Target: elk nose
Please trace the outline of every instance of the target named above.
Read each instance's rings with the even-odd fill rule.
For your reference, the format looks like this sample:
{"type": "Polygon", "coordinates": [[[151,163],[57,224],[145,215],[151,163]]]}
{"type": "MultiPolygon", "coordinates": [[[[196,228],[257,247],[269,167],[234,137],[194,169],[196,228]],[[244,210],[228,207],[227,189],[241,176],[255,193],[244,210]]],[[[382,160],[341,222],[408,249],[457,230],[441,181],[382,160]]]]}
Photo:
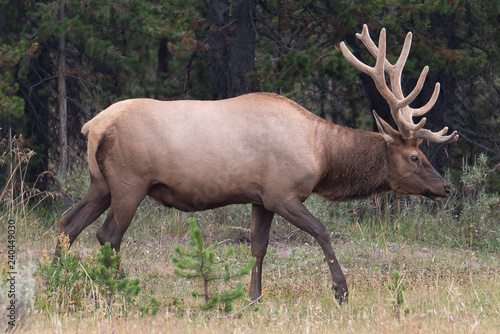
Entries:
{"type": "Polygon", "coordinates": [[[444,187],[444,190],[446,194],[448,197],[451,196],[452,193],[450,189],[446,184],[444,187]]]}

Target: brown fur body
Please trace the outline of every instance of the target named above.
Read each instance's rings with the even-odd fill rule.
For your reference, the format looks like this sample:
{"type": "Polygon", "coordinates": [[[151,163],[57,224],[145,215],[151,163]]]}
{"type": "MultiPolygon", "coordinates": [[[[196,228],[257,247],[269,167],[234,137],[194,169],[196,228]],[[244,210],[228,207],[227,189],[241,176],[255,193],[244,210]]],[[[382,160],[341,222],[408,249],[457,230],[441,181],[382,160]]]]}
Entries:
{"type": "Polygon", "coordinates": [[[439,199],[448,195],[446,184],[418,148],[419,140],[402,139],[400,134],[376,116],[380,133],[353,130],[329,123],[315,116],[292,101],[274,94],[256,93],[219,101],[174,101],[164,102],[147,99],[136,99],[119,102],[111,106],[83,126],[82,133],[88,133],[88,161],[92,179],[90,189],[82,201],[60,221],[60,232],[69,235],[71,242],[109,207],[107,219],[96,235],[102,244],[108,241],[117,250],[140,202],[148,195],[167,206],[184,211],[198,211],[238,203],[252,203],[252,254],[258,259],[251,276],[250,296],[254,299],[260,297],[262,262],[267,250],[271,222],[275,213],[314,236],[321,246],[328,260],[336,295],[339,301],[347,297],[347,285],[330,243],[329,235],[322,223],[312,216],[302,203],[313,191],[333,201],[351,200],[390,190],[405,194],[423,195],[439,199]]]}

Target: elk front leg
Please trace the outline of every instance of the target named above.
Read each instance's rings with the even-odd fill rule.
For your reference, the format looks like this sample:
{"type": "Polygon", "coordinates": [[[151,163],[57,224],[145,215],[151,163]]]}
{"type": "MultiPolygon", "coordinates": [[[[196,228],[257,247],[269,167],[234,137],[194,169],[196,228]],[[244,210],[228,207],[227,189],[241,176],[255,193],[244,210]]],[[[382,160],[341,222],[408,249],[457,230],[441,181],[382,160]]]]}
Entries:
{"type": "Polygon", "coordinates": [[[252,256],[256,257],[256,262],[251,272],[250,295],[251,301],[256,300],[262,295],[262,272],[263,260],[267,252],[270,228],[274,213],[267,210],[262,206],[253,204],[252,206],[251,231],[251,244],[252,256]]]}
{"type": "Polygon", "coordinates": [[[335,291],[335,297],[339,304],[348,300],[348,291],[345,277],[339,263],[331,246],[329,234],[324,225],[310,213],[300,200],[296,199],[292,199],[279,206],[276,212],[291,223],[314,237],[321,247],[325,255],[331,273],[333,284],[333,288],[335,291]]]}

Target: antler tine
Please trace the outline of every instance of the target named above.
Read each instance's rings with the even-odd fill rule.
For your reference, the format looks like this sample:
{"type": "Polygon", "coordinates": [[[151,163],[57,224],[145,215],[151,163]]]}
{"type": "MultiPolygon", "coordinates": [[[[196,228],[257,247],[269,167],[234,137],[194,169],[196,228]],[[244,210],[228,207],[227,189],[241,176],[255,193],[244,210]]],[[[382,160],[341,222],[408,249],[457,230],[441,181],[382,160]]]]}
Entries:
{"type": "Polygon", "coordinates": [[[404,99],[402,92],[401,83],[402,67],[390,73],[391,86],[400,99],[394,108],[391,107],[391,113],[400,131],[406,139],[412,137],[411,133],[422,129],[426,122],[426,118],[422,118],[420,122],[416,124],[413,121],[413,117],[422,115],[432,108],[437,99],[439,92],[439,84],[436,85],[433,96],[429,102],[423,107],[416,109],[409,107],[409,105],[418,95],[423,87],[429,68],[428,66],[425,66],[419,77],[416,86],[408,96],[404,99]]]}
{"type": "MultiPolygon", "coordinates": [[[[433,94],[432,99],[424,107],[416,109],[407,107],[418,95],[422,88],[429,69],[425,67],[420,76],[417,84],[413,91],[405,98],[402,91],[401,82],[402,72],[410,51],[412,38],[412,32],[408,33],[405,39],[401,53],[397,61],[394,65],[387,60],[384,53],[379,48],[386,47],[385,36],[385,29],[381,30],[381,37],[384,33],[384,39],[379,41],[379,47],[376,46],[370,36],[367,25],[365,23],[361,34],[356,34],[356,36],[367,48],[372,55],[378,60],[382,55],[385,62],[385,70],[389,75],[391,84],[392,92],[396,99],[394,105],[391,109],[392,115],[401,131],[405,136],[409,137],[411,131],[417,131],[425,126],[425,118],[415,125],[412,119],[413,116],[421,116],[431,109],[437,99],[438,96],[433,94]]],[[[439,89],[436,93],[439,94],[439,89]]]]}
{"type": "Polygon", "coordinates": [[[356,36],[376,59],[376,63],[374,67],[370,67],[359,60],[349,51],[343,41],[340,45],[343,54],[347,61],[356,68],[368,75],[372,77],[378,90],[388,103],[393,117],[403,138],[420,138],[439,143],[446,143],[454,141],[459,138],[456,131],[446,137],[445,135],[448,130],[446,127],[440,131],[434,132],[422,128],[426,122],[426,118],[422,118],[416,125],[413,121],[413,117],[421,116],[428,112],[435,104],[439,95],[440,86],[437,82],[430,100],[423,107],[417,108],[412,108],[408,106],[418,95],[423,87],[429,69],[426,65],[420,75],[416,85],[409,95],[405,97],[402,90],[402,72],[410,51],[412,38],[412,34],[410,31],[406,36],[402,50],[398,59],[394,65],[389,62],[386,58],[386,32],[384,27],[380,33],[378,47],[375,44],[369,34],[368,26],[365,23],[361,34],[357,33],[356,36]],[[385,71],[389,75],[391,90],[387,87],[385,78],[385,71]]]}
{"type": "MultiPolygon", "coordinates": [[[[343,54],[347,61],[353,66],[371,77],[380,93],[389,104],[393,117],[403,137],[407,138],[411,138],[411,131],[416,129],[410,117],[409,120],[404,120],[399,113],[399,109],[409,104],[416,96],[415,92],[408,97],[404,99],[401,88],[397,89],[393,93],[388,87],[385,78],[385,72],[388,72],[394,91],[394,86],[395,78],[399,78],[403,67],[399,64],[404,64],[405,60],[397,62],[398,68],[391,64],[386,58],[386,33],[385,28],[382,28],[379,37],[378,48],[374,43],[369,33],[367,25],[365,23],[361,34],[356,34],[356,36],[367,48],[376,60],[375,66],[371,67],[363,63],[352,54],[347,48],[343,41],[340,45],[343,54]],[[395,92],[400,93],[399,97],[394,94],[395,92]]],[[[425,120],[417,125],[419,129],[423,127],[425,120]]],[[[405,52],[401,55],[405,58],[405,52]]],[[[407,48],[407,42],[404,48],[407,48]]]]}
{"type": "MultiPolygon", "coordinates": [[[[376,58],[378,57],[379,51],[378,47],[375,45],[369,33],[368,27],[365,23],[361,34],[357,33],[356,32],[356,37],[365,45],[370,53],[376,58]]],[[[382,29],[385,30],[385,28],[382,29]]]]}
{"type": "MultiPolygon", "coordinates": [[[[379,53],[379,49],[375,44],[372,39],[369,33],[368,27],[365,23],[361,34],[357,33],[356,32],[356,37],[362,42],[375,59],[378,59],[379,53]]],[[[390,63],[386,58],[384,53],[385,65],[385,69],[389,74],[388,69],[389,69],[395,66],[390,63]]],[[[383,30],[384,35],[385,33],[385,28],[382,28],[381,34],[383,30]]],[[[379,45],[381,45],[380,41],[380,37],[379,40],[379,45]]],[[[386,44],[385,41],[385,37],[384,40],[384,45],[386,44]]]]}
{"type": "Polygon", "coordinates": [[[432,95],[428,102],[423,106],[419,108],[408,108],[412,111],[412,115],[415,117],[421,116],[428,112],[433,107],[437,100],[439,96],[440,90],[440,86],[439,82],[435,84],[434,90],[432,95]]]}
{"type": "Polygon", "coordinates": [[[377,51],[375,67],[371,67],[362,62],[353,55],[351,51],[347,48],[344,42],[340,42],[340,47],[345,59],[354,67],[373,78],[374,81],[377,88],[380,93],[388,102],[392,109],[398,102],[397,98],[394,95],[389,89],[385,80],[385,69],[386,57],[386,40],[385,27],[380,31],[379,42],[380,48],[376,47],[368,34],[366,25],[363,26],[363,34],[357,34],[358,38],[366,45],[364,46],[373,44],[372,50],[374,46],[377,51]]]}
{"type": "Polygon", "coordinates": [[[394,92],[397,98],[404,98],[401,85],[402,72],[407,60],[411,46],[412,40],[412,33],[408,32],[405,39],[402,50],[398,59],[395,65],[388,67],[391,73],[389,73],[391,80],[391,88],[396,91],[394,92]]]}
{"type": "MultiPolygon", "coordinates": [[[[406,37],[401,54],[397,61],[394,65],[389,62],[386,58],[384,53],[385,65],[385,70],[389,75],[396,74],[395,78],[399,79],[398,73],[401,74],[404,66],[407,60],[411,46],[412,35],[410,31],[406,37]]],[[[366,47],[371,54],[377,59],[379,55],[379,49],[374,43],[369,33],[368,27],[365,23],[361,34],[357,33],[356,36],[366,47]]],[[[401,87],[400,85],[396,85],[392,88],[393,84],[401,81],[397,81],[391,80],[391,85],[392,89],[397,91],[393,92],[398,99],[403,99],[404,97],[401,89],[396,89],[401,87]]],[[[383,30],[385,35],[385,28],[381,29],[383,30]]],[[[381,45],[380,41],[378,45],[381,45]]]]}
{"type": "MultiPolygon", "coordinates": [[[[397,61],[394,65],[387,60],[384,52],[385,70],[389,75],[393,95],[395,96],[396,100],[394,107],[391,106],[391,113],[402,134],[409,137],[411,131],[416,131],[422,128],[427,120],[423,119],[417,124],[413,124],[412,116],[420,116],[431,109],[438,97],[434,95],[430,102],[435,101],[432,103],[428,103],[425,107],[414,109],[407,106],[417,97],[421,90],[429,69],[425,67],[420,76],[417,84],[413,91],[405,98],[402,91],[401,82],[402,72],[410,51],[412,38],[412,33],[409,31],[405,39],[401,53],[397,61]]],[[[356,34],[357,38],[362,41],[372,55],[378,60],[381,53],[378,47],[372,42],[367,25],[365,23],[361,34],[356,34]]],[[[383,43],[379,41],[380,48],[385,47],[385,38],[383,43]]],[[[384,33],[385,35],[385,29],[382,29],[384,33]]],[[[436,92],[439,94],[439,90],[436,92]]]]}
{"type": "Polygon", "coordinates": [[[340,42],[340,47],[344,57],[352,66],[356,68],[362,72],[371,76],[373,72],[373,68],[365,64],[357,59],[347,47],[344,42],[340,42]]]}
{"type": "Polygon", "coordinates": [[[427,129],[420,129],[419,131],[415,132],[413,137],[416,138],[427,140],[433,142],[442,144],[446,143],[450,143],[456,141],[459,137],[457,131],[452,131],[454,132],[449,135],[445,136],[445,135],[448,131],[448,127],[444,127],[441,131],[433,132],[427,129]]]}

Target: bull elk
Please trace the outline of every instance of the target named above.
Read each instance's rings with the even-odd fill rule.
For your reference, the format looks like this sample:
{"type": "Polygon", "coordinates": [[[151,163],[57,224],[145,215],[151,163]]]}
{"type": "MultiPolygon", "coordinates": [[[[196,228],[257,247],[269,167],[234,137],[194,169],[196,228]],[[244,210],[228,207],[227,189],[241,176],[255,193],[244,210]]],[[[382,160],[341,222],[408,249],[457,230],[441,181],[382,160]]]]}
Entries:
{"type": "MultiPolygon", "coordinates": [[[[373,42],[365,25],[362,33],[356,35],[376,59],[374,68],[362,63],[341,43],[341,51],[350,64],[373,78],[379,91],[389,104],[398,132],[373,112],[379,133],[351,129],[332,124],[314,115],[290,100],[274,94],[256,93],[218,101],[160,101],[149,99],[130,99],[113,104],[84,125],[81,132],[88,135],[88,161],[91,177],[90,187],[83,200],[60,221],[60,232],[68,236],[71,244],[83,230],[109,208],[107,217],[96,234],[101,245],[108,241],[117,252],[140,202],[148,195],[166,206],[189,212],[210,209],[238,203],[251,203],[251,251],[257,262],[251,272],[250,297],[255,301],[261,294],[262,265],[267,250],[272,219],[276,213],[315,238],[325,254],[332,278],[336,298],[340,303],[348,297],[346,280],[332,248],[329,235],[323,224],[310,213],[302,203],[314,192],[332,201],[352,200],[391,190],[401,194],[417,195],[439,200],[450,195],[449,188],[418,147],[423,139],[439,143],[451,143],[459,137],[456,131],[447,136],[447,127],[437,133],[424,129],[425,117],[415,125],[412,118],[423,115],[432,108],[439,94],[439,83],[427,105],[417,109],[408,107],[422,88],[428,69],[424,68],[414,90],[405,98],[401,85],[401,74],[409,52],[412,34],[408,33],[400,56],[394,66],[386,60],[386,32],[382,29],[377,47],[373,42]],[[388,73],[391,90],[387,85],[384,72],[388,73]]],[[[58,242],[55,255],[57,260],[60,247],[58,242]]]]}

